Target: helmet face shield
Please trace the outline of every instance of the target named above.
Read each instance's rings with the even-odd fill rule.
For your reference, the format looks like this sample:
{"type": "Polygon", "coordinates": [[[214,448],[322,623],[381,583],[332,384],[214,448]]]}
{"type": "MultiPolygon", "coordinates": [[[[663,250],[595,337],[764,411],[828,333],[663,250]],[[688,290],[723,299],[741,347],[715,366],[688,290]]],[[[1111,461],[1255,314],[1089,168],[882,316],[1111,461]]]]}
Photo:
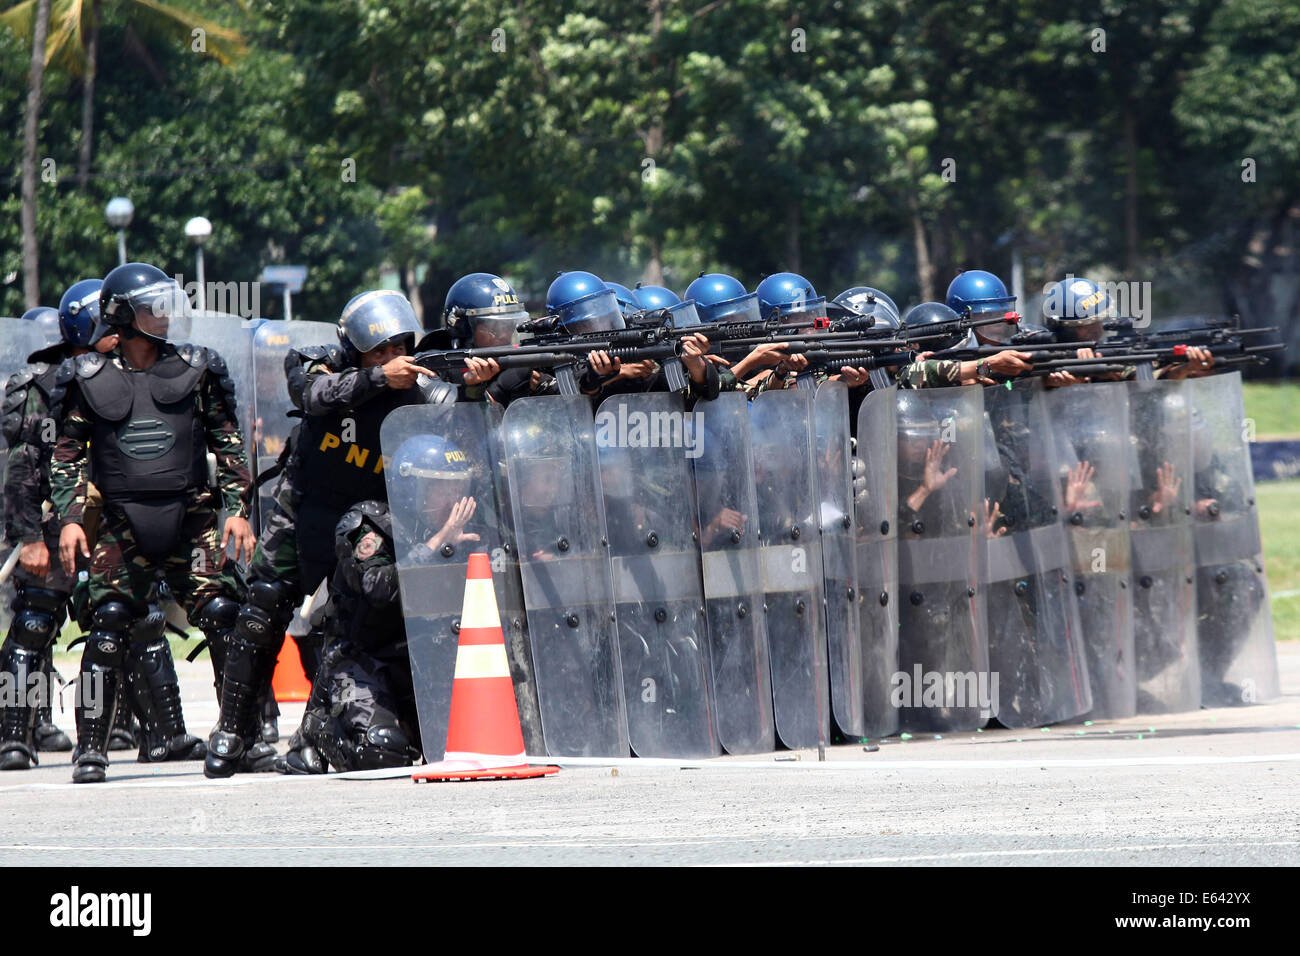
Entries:
{"type": "Polygon", "coordinates": [[[749,293],[732,299],[724,300],[704,308],[701,313],[706,322],[756,322],[761,320],[761,312],[757,293],[749,293]]]}
{"type": "Polygon", "coordinates": [[[526,321],[528,317],[527,313],[516,309],[504,314],[482,314],[469,317],[469,323],[472,334],[473,347],[480,348],[516,345],[518,340],[517,328],[520,323],[526,321]]]}
{"type": "Polygon", "coordinates": [[[672,328],[677,329],[699,326],[701,321],[694,301],[689,300],[667,308],[672,328]]]}
{"type": "MultiPolygon", "coordinates": [[[[1004,344],[1009,343],[1018,331],[1018,324],[1005,322],[974,327],[974,331],[978,339],[997,344],[1004,344]]],[[[1011,298],[1006,306],[973,307],[968,316],[970,319],[984,320],[995,317],[1001,318],[1011,309],[1015,299],[1011,298]]]]}
{"type": "Polygon", "coordinates": [[[412,345],[423,334],[423,330],[404,294],[393,290],[377,290],[354,297],[345,307],[339,321],[339,337],[342,342],[360,354],[370,352],[395,339],[409,336],[412,345]]]}
{"type": "Polygon", "coordinates": [[[825,297],[816,297],[781,308],[781,316],[784,324],[801,323],[801,329],[806,330],[825,327],[828,321],[828,311],[825,297]]]}
{"type": "Polygon", "coordinates": [[[188,298],[174,279],[137,289],[123,298],[126,307],[134,311],[134,328],[150,338],[178,343],[187,341],[190,337],[192,312],[188,298]]]}
{"type": "Polygon", "coordinates": [[[606,289],[572,301],[560,308],[561,323],[566,330],[572,333],[599,332],[621,330],[626,327],[624,317],[613,291],[606,289]]]}

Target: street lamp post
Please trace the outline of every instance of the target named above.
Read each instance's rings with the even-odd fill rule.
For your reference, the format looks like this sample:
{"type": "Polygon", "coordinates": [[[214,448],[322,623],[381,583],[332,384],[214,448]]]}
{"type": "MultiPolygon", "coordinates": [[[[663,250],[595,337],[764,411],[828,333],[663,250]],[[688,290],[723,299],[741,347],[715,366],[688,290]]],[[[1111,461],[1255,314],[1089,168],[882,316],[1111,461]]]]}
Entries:
{"type": "Polygon", "coordinates": [[[198,291],[198,311],[206,311],[206,287],[203,248],[203,244],[210,235],[212,230],[212,226],[208,218],[198,216],[190,219],[184,226],[186,236],[196,245],[196,264],[198,291]]]}
{"type": "Polygon", "coordinates": [[[127,263],[125,234],[127,228],[133,220],[134,208],[133,204],[128,198],[119,196],[110,200],[105,209],[105,215],[110,226],[118,231],[118,242],[119,264],[127,263]]]}

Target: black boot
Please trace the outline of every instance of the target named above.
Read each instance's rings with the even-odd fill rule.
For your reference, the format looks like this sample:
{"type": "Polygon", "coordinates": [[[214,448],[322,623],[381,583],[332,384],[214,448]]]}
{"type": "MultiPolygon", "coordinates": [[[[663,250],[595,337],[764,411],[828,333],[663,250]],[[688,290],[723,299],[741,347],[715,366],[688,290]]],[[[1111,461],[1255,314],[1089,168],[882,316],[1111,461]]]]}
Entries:
{"type": "MultiPolygon", "coordinates": [[[[53,723],[52,704],[47,700],[45,704],[37,708],[34,732],[34,738],[37,749],[43,752],[65,752],[73,750],[73,743],[64,731],[53,723]]],[[[49,695],[53,695],[56,672],[52,665],[53,647],[46,648],[44,659],[45,690],[49,695]]]]}
{"type": "Polygon", "coordinates": [[[269,648],[248,643],[241,636],[233,635],[228,642],[226,669],[222,683],[221,707],[218,726],[210,737],[204,775],[213,778],[229,777],[236,772],[260,772],[274,769],[275,751],[268,745],[258,741],[260,705],[259,700],[270,679],[277,653],[269,648]]]}
{"type": "Polygon", "coordinates": [[[141,743],[141,728],[139,722],[134,713],[129,699],[129,695],[125,694],[124,690],[120,695],[113,725],[110,734],[108,748],[111,751],[136,749],[141,743]]]}
{"type": "Polygon", "coordinates": [[[274,744],[279,740],[278,723],[279,709],[272,690],[267,692],[261,704],[261,722],[259,738],[263,743],[274,744]]]}
{"type": "Polygon", "coordinates": [[[125,668],[128,689],[137,711],[141,714],[143,737],[138,757],[140,763],[200,759],[206,756],[206,747],[200,739],[187,733],[184,723],[178,679],[169,645],[164,634],[165,621],[162,610],[154,605],[145,619],[136,623],[132,631],[132,642],[127,648],[125,668]]]}
{"type": "Polygon", "coordinates": [[[43,652],[15,644],[11,638],[0,652],[0,672],[13,688],[14,699],[9,706],[4,706],[0,721],[0,770],[12,770],[29,769],[38,762],[33,734],[35,711],[28,696],[30,675],[41,672],[43,652]]]}
{"type": "Polygon", "coordinates": [[[75,709],[78,741],[73,757],[74,765],[72,778],[74,783],[104,782],[109,761],[106,754],[107,740],[116,708],[121,671],[117,667],[86,661],[84,656],[79,676],[78,699],[75,709]]]}
{"type": "Polygon", "coordinates": [[[286,754],[276,760],[275,769],[281,773],[296,775],[323,774],[328,772],[329,764],[320,748],[320,740],[330,719],[330,698],[327,676],[325,668],[318,668],[305,709],[301,727],[291,736],[286,754]]]}

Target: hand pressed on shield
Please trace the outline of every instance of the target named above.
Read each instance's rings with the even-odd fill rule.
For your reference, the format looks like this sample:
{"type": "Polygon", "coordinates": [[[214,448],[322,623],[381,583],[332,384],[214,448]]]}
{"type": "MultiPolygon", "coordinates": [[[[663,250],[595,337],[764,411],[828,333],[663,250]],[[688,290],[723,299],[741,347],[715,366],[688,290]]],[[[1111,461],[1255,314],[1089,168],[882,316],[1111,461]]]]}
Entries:
{"type": "Polygon", "coordinates": [[[1174,466],[1169,462],[1165,462],[1157,468],[1157,488],[1151,497],[1151,510],[1153,514],[1160,514],[1166,509],[1176,505],[1181,487],[1182,479],[1176,475],[1174,466]]]}
{"type": "Polygon", "coordinates": [[[20,549],[19,562],[24,571],[36,577],[43,578],[48,574],[50,563],[50,557],[48,549],[43,541],[25,542],[20,549]]]}
{"type": "Polygon", "coordinates": [[[1195,505],[1195,510],[1198,517],[1205,518],[1211,517],[1214,513],[1211,509],[1216,508],[1218,504],[1218,499],[1214,498],[1206,498],[1204,499],[1198,499],[1195,505]]]}
{"type": "Polygon", "coordinates": [[[983,515],[981,525],[982,531],[986,537],[999,537],[1005,535],[1008,530],[1005,526],[994,530],[998,520],[1001,516],[1000,503],[990,503],[990,499],[984,499],[983,515]]]}
{"type": "Polygon", "coordinates": [[[218,566],[224,565],[227,545],[233,539],[235,543],[234,558],[236,562],[240,561],[241,553],[244,557],[245,562],[251,562],[256,542],[256,538],[247,519],[240,517],[227,517],[222,536],[220,553],[218,559],[218,566]]]}
{"type": "Polygon", "coordinates": [[[907,497],[906,504],[912,511],[919,511],[929,496],[943,488],[951,478],[957,474],[957,468],[953,467],[946,470],[941,465],[951,446],[941,440],[937,439],[926,449],[922,483],[907,497]]]}
{"type": "Polygon", "coordinates": [[[480,540],[480,535],[476,533],[466,533],[462,530],[476,512],[477,506],[476,500],[471,497],[462,497],[453,506],[449,517],[440,530],[425,543],[430,550],[436,551],[446,544],[458,544],[466,542],[476,542],[480,540]]]}
{"type": "Polygon", "coordinates": [[[1095,469],[1090,462],[1085,461],[1077,463],[1068,473],[1065,497],[1065,507],[1067,512],[1072,513],[1095,509],[1101,506],[1101,500],[1087,499],[1087,490],[1095,475],[1095,469]]]}
{"type": "Polygon", "coordinates": [[[63,526],[60,533],[59,551],[61,563],[66,574],[71,576],[76,574],[76,560],[78,556],[89,558],[90,554],[84,528],[79,524],[71,523],[63,526]]]}

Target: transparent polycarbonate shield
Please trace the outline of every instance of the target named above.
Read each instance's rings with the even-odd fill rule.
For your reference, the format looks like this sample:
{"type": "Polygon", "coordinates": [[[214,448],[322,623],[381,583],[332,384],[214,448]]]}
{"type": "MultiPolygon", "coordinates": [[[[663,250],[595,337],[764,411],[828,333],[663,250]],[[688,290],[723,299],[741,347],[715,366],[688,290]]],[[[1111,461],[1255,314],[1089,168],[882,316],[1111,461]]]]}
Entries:
{"type": "Polygon", "coordinates": [[[856,448],[853,475],[859,627],[863,664],[864,736],[883,737],[898,731],[899,711],[890,700],[891,682],[899,667],[899,621],[897,409],[894,388],[870,391],[858,410],[856,448]]]}
{"type": "Polygon", "coordinates": [[[705,607],[710,648],[715,718],[720,743],[730,754],[770,752],[775,746],[771,682],[760,556],[758,509],[754,487],[748,405],[743,393],[727,391],[714,400],[697,403],[693,410],[699,424],[700,455],[693,460],[705,607]]]}
{"type": "Polygon", "coordinates": [[[1193,503],[1199,652],[1203,706],[1233,706],[1275,699],[1280,692],[1272,619],[1259,531],[1259,521],[1249,449],[1253,424],[1245,419],[1240,372],[1189,380],[1187,386],[1191,408],[1191,442],[1193,462],[1193,503]]]}
{"type": "MultiPolygon", "coordinates": [[[[12,376],[26,366],[28,355],[46,346],[46,339],[41,327],[36,321],[14,318],[0,318],[0,390],[4,389],[12,376]]],[[[0,627],[7,635],[11,614],[12,576],[0,588],[0,627]]],[[[4,506],[3,478],[9,455],[8,442],[0,433],[0,515],[4,506]]],[[[18,542],[9,542],[0,531],[0,568],[10,558],[13,547],[18,542]]]]}
{"type": "Polygon", "coordinates": [[[506,485],[500,430],[502,411],[490,403],[403,406],[393,411],[381,425],[381,445],[389,466],[385,469],[409,654],[425,761],[443,759],[470,554],[489,554],[493,588],[526,746],[530,753],[544,752],[514,537],[506,485]]]}
{"type": "Polygon", "coordinates": [[[192,316],[188,342],[216,351],[224,361],[234,387],[239,422],[247,450],[251,449],[250,437],[254,421],[254,377],[252,347],[256,326],[237,317],[216,313],[196,313],[192,316]]]}
{"type": "Polygon", "coordinates": [[[713,717],[709,654],[695,514],[692,464],[704,436],[678,394],[657,392],[614,396],[602,403],[594,422],[613,578],[625,704],[631,747],[638,756],[691,757],[717,756],[721,751],[713,717]]]}
{"type": "Polygon", "coordinates": [[[1137,691],[1131,589],[1129,525],[1129,415],[1127,386],[1110,381],[1045,391],[1052,433],[1056,441],[1057,477],[1061,497],[1093,700],[1090,718],[1115,718],[1131,716],[1136,712],[1137,691]]]}
{"type": "Polygon", "coordinates": [[[1135,381],[1128,383],[1130,419],[1130,478],[1129,515],[1132,564],[1134,631],[1139,713],[1183,712],[1199,709],[1201,694],[1196,620],[1195,563],[1191,517],[1193,483],[1190,442],[1190,415],[1185,382],[1135,381]]]}
{"type": "Polygon", "coordinates": [[[899,648],[898,670],[891,678],[890,701],[900,712],[900,729],[907,731],[975,730],[997,713],[998,695],[990,674],[985,599],[979,586],[984,564],[983,532],[976,515],[982,512],[984,495],[984,418],[982,390],[974,388],[896,390],[897,455],[897,515],[899,648]]]}
{"type": "Polygon", "coordinates": [[[1054,443],[1041,379],[1030,379],[985,389],[985,409],[994,455],[986,448],[986,498],[989,504],[985,529],[990,672],[999,675],[999,721],[1007,727],[1033,727],[1075,718],[1092,708],[1084,644],[1061,508],[1054,443]]]}
{"type": "Polygon", "coordinates": [[[585,397],[525,398],[512,403],[505,414],[503,429],[507,469],[542,724],[549,754],[560,756],[627,756],[629,744],[621,674],[613,588],[591,405],[585,397]]]}
{"type": "Polygon", "coordinates": [[[764,593],[776,731],[781,741],[790,748],[815,747],[829,741],[830,725],[826,639],[822,621],[824,587],[817,492],[813,469],[813,392],[789,389],[761,393],[750,407],[751,442],[761,544],[760,558],[764,593]]]}
{"type": "Polygon", "coordinates": [[[821,534],[824,596],[824,624],[827,642],[832,717],[845,737],[860,737],[866,733],[865,684],[867,677],[863,634],[860,629],[860,595],[856,545],[856,528],[853,497],[853,458],[850,438],[848,389],[841,382],[828,380],[817,387],[813,400],[814,474],[821,534]]]}
{"type": "MultiPolygon", "coordinates": [[[[299,419],[289,415],[295,409],[288,393],[284,365],[289,350],[318,345],[336,345],[338,340],[334,324],[296,320],[263,321],[253,329],[252,345],[253,389],[253,416],[245,441],[255,478],[274,467],[299,419]]],[[[270,506],[275,481],[260,485],[259,496],[259,516],[264,516],[270,506]]]]}

